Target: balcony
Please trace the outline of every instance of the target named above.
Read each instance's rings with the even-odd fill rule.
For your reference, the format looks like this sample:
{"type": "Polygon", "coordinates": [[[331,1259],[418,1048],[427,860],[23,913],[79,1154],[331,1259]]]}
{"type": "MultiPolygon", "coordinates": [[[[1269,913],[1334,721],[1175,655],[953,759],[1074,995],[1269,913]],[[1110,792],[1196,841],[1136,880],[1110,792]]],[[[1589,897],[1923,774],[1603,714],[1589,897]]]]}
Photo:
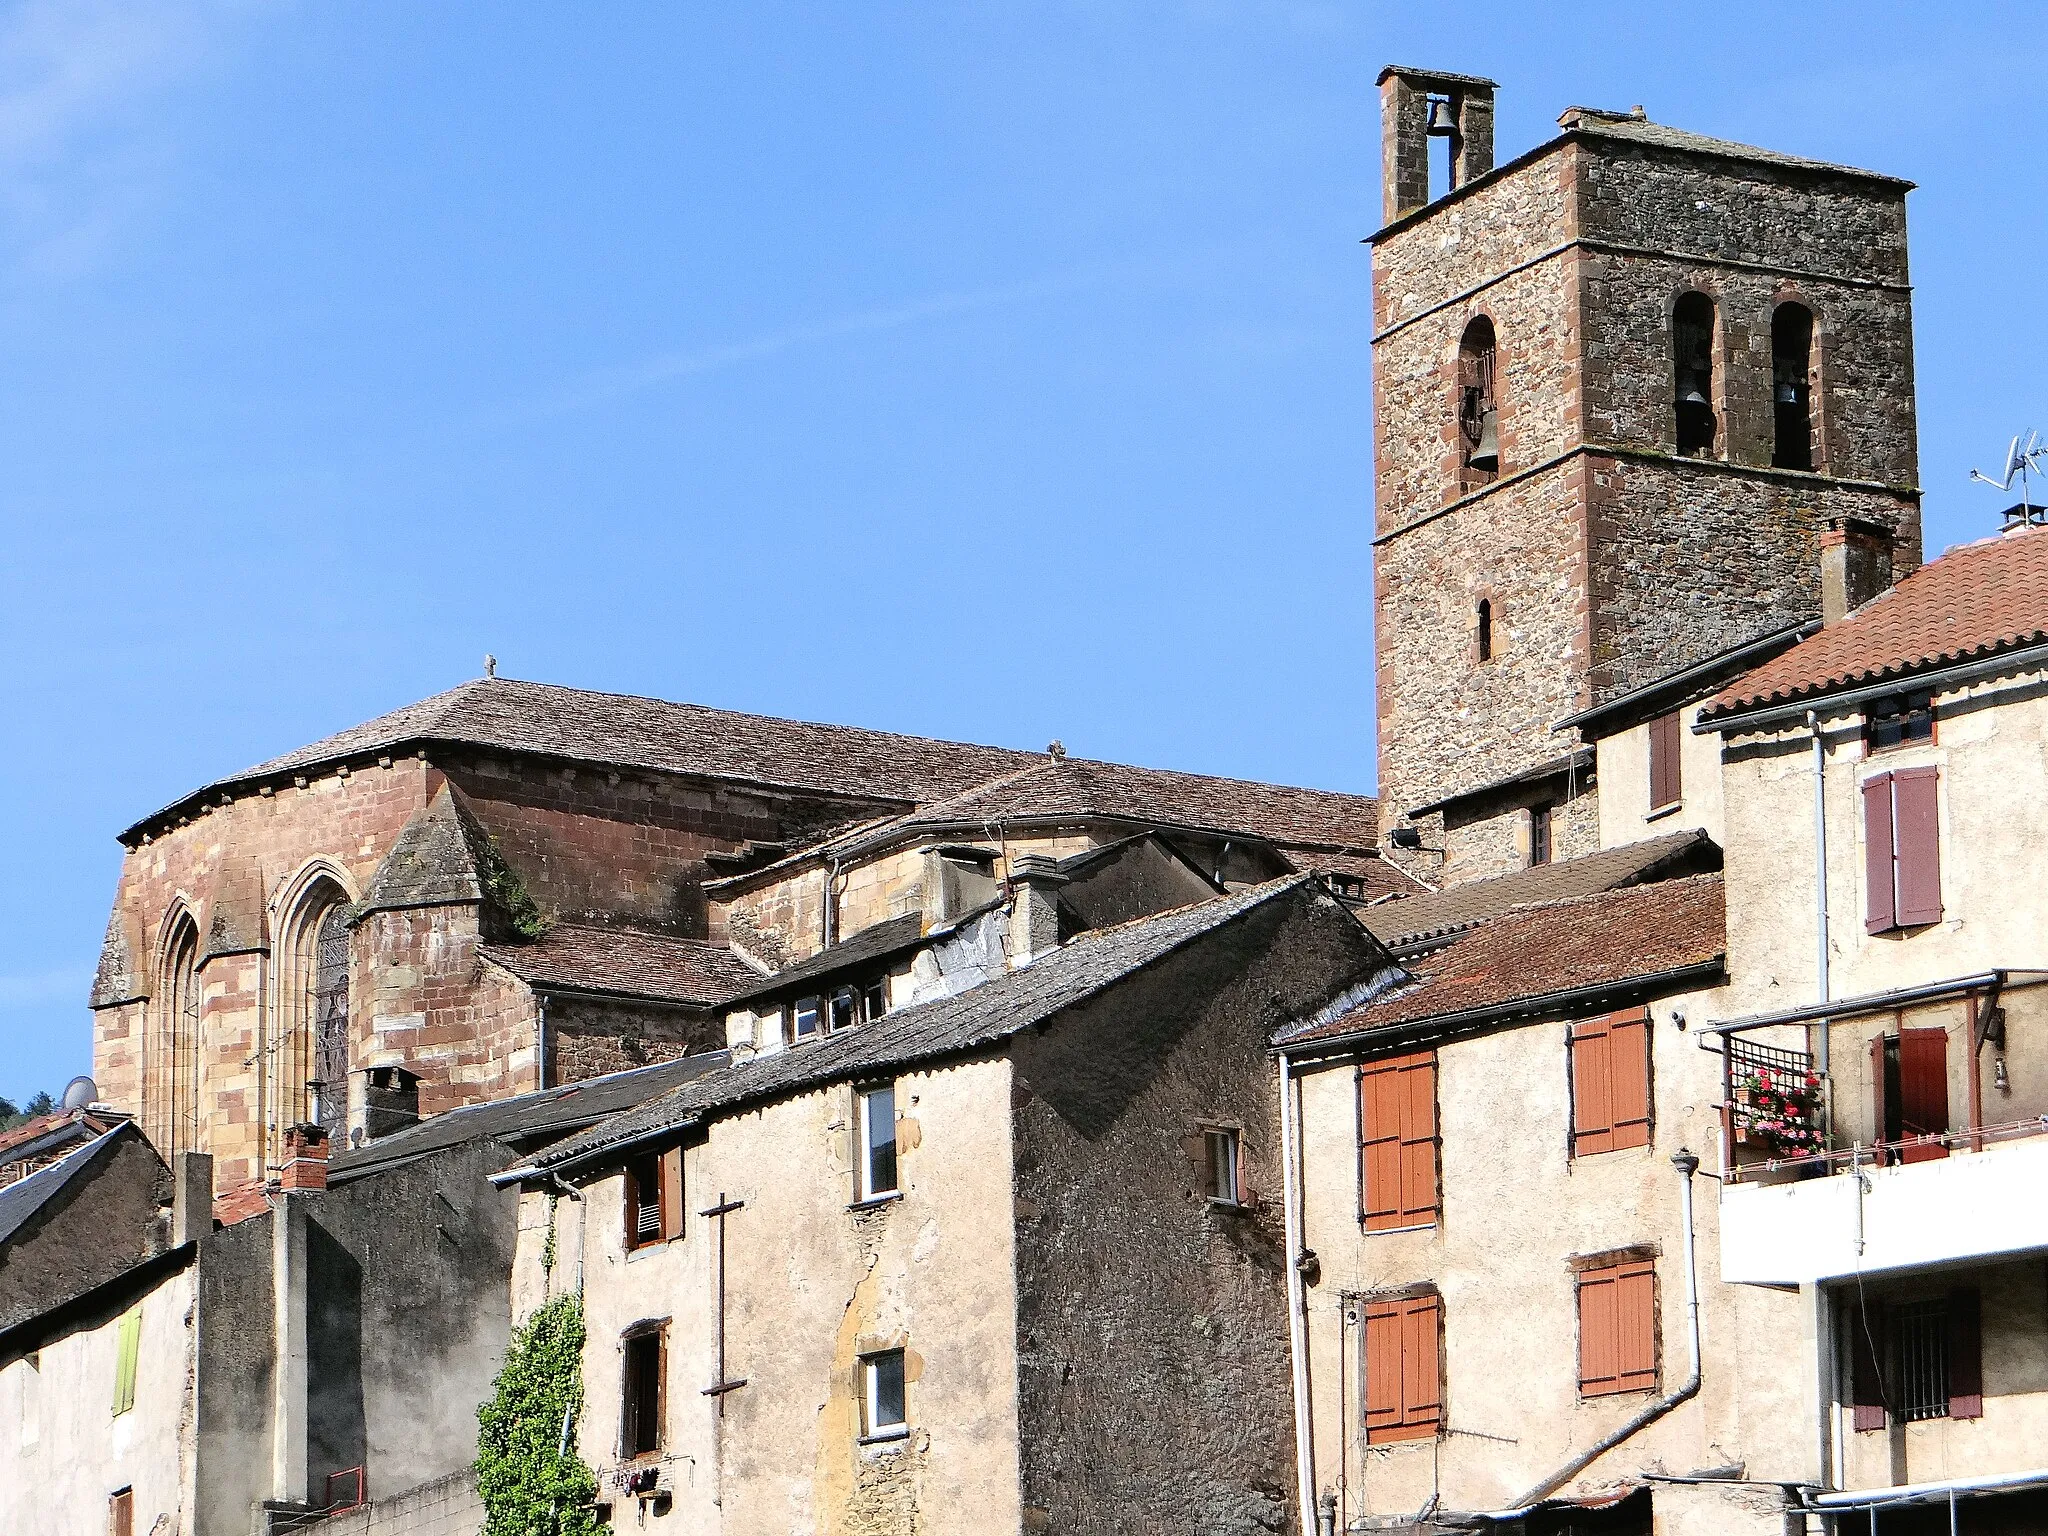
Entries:
{"type": "Polygon", "coordinates": [[[1721,1279],[1733,1283],[1802,1284],[1995,1257],[2048,1247],[2048,1134],[2048,1117],[1916,1141],[1922,1151],[1947,1150],[1955,1154],[1889,1166],[1871,1166],[1869,1150],[1810,1163],[1828,1174],[1781,1183],[1729,1182],[1720,1201],[1721,1279]]]}

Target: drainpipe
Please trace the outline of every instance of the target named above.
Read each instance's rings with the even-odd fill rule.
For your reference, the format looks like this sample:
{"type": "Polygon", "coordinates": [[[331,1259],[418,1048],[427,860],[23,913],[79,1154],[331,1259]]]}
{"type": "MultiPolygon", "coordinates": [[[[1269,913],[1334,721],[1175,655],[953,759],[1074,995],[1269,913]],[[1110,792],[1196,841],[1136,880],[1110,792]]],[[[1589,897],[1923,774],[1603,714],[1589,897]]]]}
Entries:
{"type": "Polygon", "coordinates": [[[536,1091],[545,1090],[548,1086],[547,1031],[547,995],[536,992],[536,1091]]]}
{"type": "MultiPolygon", "coordinates": [[[[1813,748],[1813,788],[1817,946],[1817,1002],[1831,1001],[1827,854],[1825,820],[1825,746],[1817,712],[1809,709],[1807,717],[1813,748]]],[[[1828,1087],[1828,1109],[1831,1122],[1832,1086],[1829,1078],[1830,1028],[1823,1019],[1819,1042],[1819,1066],[1823,1081],[1828,1087]]]]}
{"type": "Polygon", "coordinates": [[[1286,1239],[1288,1302],[1300,1526],[1303,1531],[1321,1529],[1315,1498],[1314,1452],[1311,1420],[1307,1347],[1305,1283],[1300,1263],[1304,1255],[1302,1193],[1297,1167],[1300,1133],[1297,1093],[1290,1057],[1284,1051],[1279,1058],[1282,1119],[1283,1199],[1286,1239]]]}
{"type": "Polygon", "coordinates": [[[1516,1509],[1495,1515],[1496,1519],[1525,1517],[1535,1505],[1581,1473],[1592,1462],[1680,1404],[1697,1395],[1701,1385],[1701,1355],[1700,1310],[1693,1208],[1693,1177],[1699,1165],[1699,1158],[1683,1147],[1670,1160],[1680,1176],[1684,1266],[1686,1274],[1690,1368],[1688,1377],[1675,1392],[1646,1406],[1629,1421],[1538,1483],[1519,1498],[1516,1509]]]}

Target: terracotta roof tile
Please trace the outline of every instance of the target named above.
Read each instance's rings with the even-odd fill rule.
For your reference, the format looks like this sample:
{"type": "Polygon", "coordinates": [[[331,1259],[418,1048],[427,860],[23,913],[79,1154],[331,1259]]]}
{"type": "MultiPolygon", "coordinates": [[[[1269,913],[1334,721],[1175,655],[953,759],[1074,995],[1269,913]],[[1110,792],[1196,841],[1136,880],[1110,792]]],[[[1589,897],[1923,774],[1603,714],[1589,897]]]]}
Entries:
{"type": "Polygon", "coordinates": [[[1480,924],[1405,966],[1414,979],[1337,1018],[1283,1039],[1286,1046],[1338,1038],[1546,998],[1591,987],[1614,986],[1716,961],[1726,953],[1723,884],[1717,873],[1617,890],[1507,912],[1480,924]]]}
{"type": "Polygon", "coordinates": [[[1765,705],[1795,702],[1837,689],[1873,683],[2048,640],[2048,529],[2025,529],[1955,548],[1905,577],[1898,585],[1730,685],[1703,708],[1702,719],[1713,719],[1765,705]]]}
{"type": "Polygon", "coordinates": [[[484,956],[532,985],[714,1007],[761,982],[761,975],[725,945],[622,928],[558,924],[532,944],[489,944],[482,947],[484,956]]]}

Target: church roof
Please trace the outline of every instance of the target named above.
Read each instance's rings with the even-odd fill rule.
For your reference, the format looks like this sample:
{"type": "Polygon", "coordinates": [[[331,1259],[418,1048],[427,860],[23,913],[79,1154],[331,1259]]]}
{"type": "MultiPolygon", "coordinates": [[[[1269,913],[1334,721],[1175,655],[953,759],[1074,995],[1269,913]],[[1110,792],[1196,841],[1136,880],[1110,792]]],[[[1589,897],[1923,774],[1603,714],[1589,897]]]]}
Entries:
{"type": "Polygon", "coordinates": [[[520,944],[485,944],[480,953],[540,991],[582,992],[704,1007],[719,1005],[760,984],[762,975],[724,944],[617,927],[557,923],[535,942],[520,944]]]}

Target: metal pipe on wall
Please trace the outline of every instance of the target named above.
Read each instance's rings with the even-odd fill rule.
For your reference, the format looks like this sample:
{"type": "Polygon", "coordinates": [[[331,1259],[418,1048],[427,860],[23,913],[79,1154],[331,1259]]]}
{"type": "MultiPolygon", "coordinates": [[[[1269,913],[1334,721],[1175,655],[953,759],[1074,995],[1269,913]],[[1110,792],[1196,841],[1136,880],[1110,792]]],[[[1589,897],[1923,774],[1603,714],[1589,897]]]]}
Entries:
{"type": "Polygon", "coordinates": [[[1303,1251],[1303,1214],[1300,1208],[1302,1192],[1297,1163],[1300,1133],[1296,1081],[1289,1056],[1283,1051],[1279,1058],[1282,1134],[1284,1224],[1286,1239],[1289,1333],[1296,1444],[1297,1482],[1300,1528],[1305,1531],[1317,1529],[1313,1443],[1308,1376],[1305,1283],[1300,1264],[1303,1251]]]}

